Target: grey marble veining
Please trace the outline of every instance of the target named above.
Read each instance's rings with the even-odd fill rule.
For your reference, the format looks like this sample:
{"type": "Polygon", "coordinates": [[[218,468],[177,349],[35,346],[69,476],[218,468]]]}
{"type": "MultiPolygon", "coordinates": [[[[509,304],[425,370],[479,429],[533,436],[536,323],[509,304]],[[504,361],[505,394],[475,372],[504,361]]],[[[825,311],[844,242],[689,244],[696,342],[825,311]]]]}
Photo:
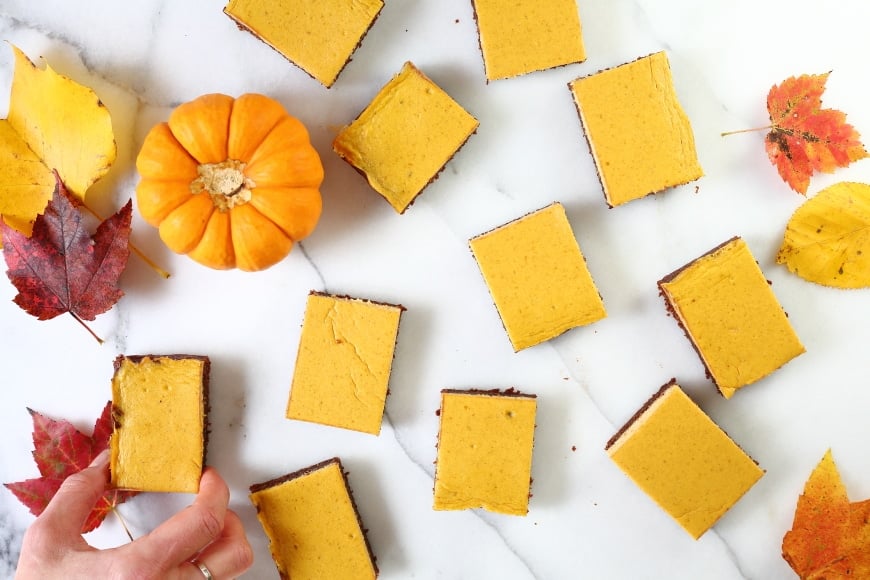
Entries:
{"type": "Polygon", "coordinates": [[[14,519],[7,510],[6,502],[5,500],[0,503],[0,578],[13,578],[20,551],[21,543],[24,531],[16,524],[14,519]]]}

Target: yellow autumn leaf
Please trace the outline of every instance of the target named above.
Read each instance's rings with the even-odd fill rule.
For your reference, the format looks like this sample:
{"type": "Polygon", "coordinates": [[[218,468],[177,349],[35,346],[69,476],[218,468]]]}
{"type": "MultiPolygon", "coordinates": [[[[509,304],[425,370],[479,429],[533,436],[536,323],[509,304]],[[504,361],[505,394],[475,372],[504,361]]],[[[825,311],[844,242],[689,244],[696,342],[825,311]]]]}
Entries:
{"type": "Polygon", "coordinates": [[[0,215],[5,223],[29,236],[31,232],[34,220],[37,214],[42,212],[51,198],[55,187],[53,174],[32,151],[15,131],[7,120],[0,120],[0,176],[0,215]]]}
{"type": "Polygon", "coordinates": [[[116,147],[109,112],[93,91],[56,72],[48,66],[40,70],[18,47],[12,46],[15,62],[7,121],[0,121],[0,215],[7,224],[29,235],[34,220],[44,209],[54,190],[53,170],[57,170],[68,190],[84,201],[88,188],[108,171],[116,156],[116,147]]]}
{"type": "Polygon", "coordinates": [[[822,190],[796,210],[787,225],[782,245],[777,256],[777,262],[786,265],[790,271],[807,280],[818,284],[841,288],[861,288],[870,286],[870,185],[851,182],[841,182],[822,190]]]}

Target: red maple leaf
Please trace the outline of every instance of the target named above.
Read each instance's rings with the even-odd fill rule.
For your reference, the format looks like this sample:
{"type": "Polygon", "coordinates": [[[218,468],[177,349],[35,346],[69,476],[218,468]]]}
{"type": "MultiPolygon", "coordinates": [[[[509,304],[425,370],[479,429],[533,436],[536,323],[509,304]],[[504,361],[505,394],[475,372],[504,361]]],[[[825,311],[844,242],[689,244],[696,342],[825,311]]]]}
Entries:
{"type": "MultiPolygon", "coordinates": [[[[34,423],[33,436],[34,449],[33,456],[41,476],[21,482],[4,484],[35,516],[40,515],[68,476],[78,472],[87,467],[100,452],[108,448],[109,440],[113,430],[112,405],[109,401],[95,423],[92,435],[88,436],[78,430],[67,420],[53,420],[28,408],[34,423]]],[[[81,532],[87,533],[100,525],[108,513],[138,492],[110,489],[103,494],[84,523],[81,532]]]]}
{"type": "Polygon", "coordinates": [[[130,201],[117,213],[101,223],[92,238],[83,228],[81,212],[70,198],[64,185],[55,171],[57,183],[54,195],[43,215],[37,217],[30,238],[0,222],[3,245],[3,253],[8,267],[7,275],[20,293],[13,300],[25,311],[41,320],[47,320],[68,312],[98,339],[82,320],[94,320],[96,316],[110,309],[124,293],[118,287],[118,280],[126,265],[129,254],[129,240],[132,206],[130,201]]]}
{"type": "Polygon", "coordinates": [[[854,127],[846,123],[846,115],[839,110],[822,108],[821,98],[829,72],[821,75],[803,75],[786,79],[781,85],[773,85],[766,100],[771,122],[770,130],[765,139],[767,153],[783,180],[794,190],[805,195],[809,184],[810,176],[815,172],[832,172],[868,155],[861,142],[859,133],[854,127]]]}

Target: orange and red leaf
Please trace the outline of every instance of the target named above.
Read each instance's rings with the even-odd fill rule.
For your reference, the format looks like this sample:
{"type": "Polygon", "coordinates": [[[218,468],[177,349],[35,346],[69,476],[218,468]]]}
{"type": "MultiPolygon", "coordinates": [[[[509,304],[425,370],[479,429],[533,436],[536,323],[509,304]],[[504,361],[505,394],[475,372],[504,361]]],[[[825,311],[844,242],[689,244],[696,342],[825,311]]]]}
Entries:
{"type": "Polygon", "coordinates": [[[782,551],[784,559],[803,580],[832,580],[840,578],[870,578],[870,500],[850,504],[844,485],[829,450],[810,476],[798,501],[792,528],[783,538],[782,551]]]}
{"type": "Polygon", "coordinates": [[[767,105],[772,126],[765,140],[766,150],[770,159],[784,181],[794,190],[805,195],[808,188],[811,175],[816,172],[831,173],[836,169],[868,156],[860,139],[860,135],[854,127],[846,122],[846,115],[841,111],[823,108],[821,99],[829,73],[819,75],[803,75],[786,79],[782,84],[773,86],[769,91],[767,105]]]}

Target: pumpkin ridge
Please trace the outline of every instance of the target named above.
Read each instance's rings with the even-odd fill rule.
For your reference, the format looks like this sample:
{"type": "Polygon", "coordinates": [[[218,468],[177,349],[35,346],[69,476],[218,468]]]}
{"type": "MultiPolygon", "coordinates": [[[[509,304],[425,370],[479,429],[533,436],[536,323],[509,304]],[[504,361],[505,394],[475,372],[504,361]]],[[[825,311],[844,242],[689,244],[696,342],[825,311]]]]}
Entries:
{"type": "Polygon", "coordinates": [[[212,213],[216,211],[212,204],[202,202],[198,196],[193,196],[168,214],[158,227],[161,238],[169,248],[177,253],[187,254],[197,246],[202,237],[212,213]]]}
{"type": "Polygon", "coordinates": [[[137,205],[140,213],[144,220],[155,227],[174,210],[190,199],[189,180],[181,179],[156,179],[142,178],[136,187],[137,205]]]}
{"type": "Polygon", "coordinates": [[[235,267],[236,261],[230,233],[233,212],[227,212],[213,211],[208,220],[199,243],[187,254],[193,259],[212,268],[223,270],[235,267]]]}
{"type": "Polygon", "coordinates": [[[236,267],[242,270],[251,271],[260,270],[272,265],[289,254],[295,241],[285,234],[283,230],[272,221],[254,208],[253,204],[247,204],[238,208],[230,223],[232,232],[232,240],[236,261],[236,267]]]}
{"type": "Polygon", "coordinates": [[[292,243],[296,243],[298,241],[294,235],[290,232],[280,223],[266,212],[261,210],[256,203],[250,203],[251,210],[252,210],[261,216],[267,221],[272,224],[286,236],[292,243]]]}
{"type": "Polygon", "coordinates": [[[235,100],[229,121],[228,146],[228,155],[232,158],[248,163],[267,136],[273,131],[288,113],[279,102],[269,97],[254,93],[245,93],[235,100]]]}
{"type": "Polygon", "coordinates": [[[143,179],[157,179],[162,180],[185,179],[190,175],[194,174],[198,162],[178,140],[167,123],[161,123],[152,128],[144,140],[136,161],[136,168],[143,179]]]}
{"type": "Polygon", "coordinates": [[[284,232],[289,238],[295,242],[305,238],[312,232],[320,216],[322,209],[322,202],[320,194],[317,188],[290,188],[278,186],[261,186],[254,192],[250,205],[284,232]],[[288,214],[297,218],[291,220],[285,219],[288,214]]]}
{"type": "Polygon", "coordinates": [[[228,120],[231,115],[233,104],[232,97],[219,93],[211,93],[181,104],[170,113],[167,123],[174,137],[197,163],[218,163],[227,159],[228,126],[222,126],[219,119],[225,115],[228,120]],[[228,109],[225,113],[222,109],[228,105],[228,109]]]}

